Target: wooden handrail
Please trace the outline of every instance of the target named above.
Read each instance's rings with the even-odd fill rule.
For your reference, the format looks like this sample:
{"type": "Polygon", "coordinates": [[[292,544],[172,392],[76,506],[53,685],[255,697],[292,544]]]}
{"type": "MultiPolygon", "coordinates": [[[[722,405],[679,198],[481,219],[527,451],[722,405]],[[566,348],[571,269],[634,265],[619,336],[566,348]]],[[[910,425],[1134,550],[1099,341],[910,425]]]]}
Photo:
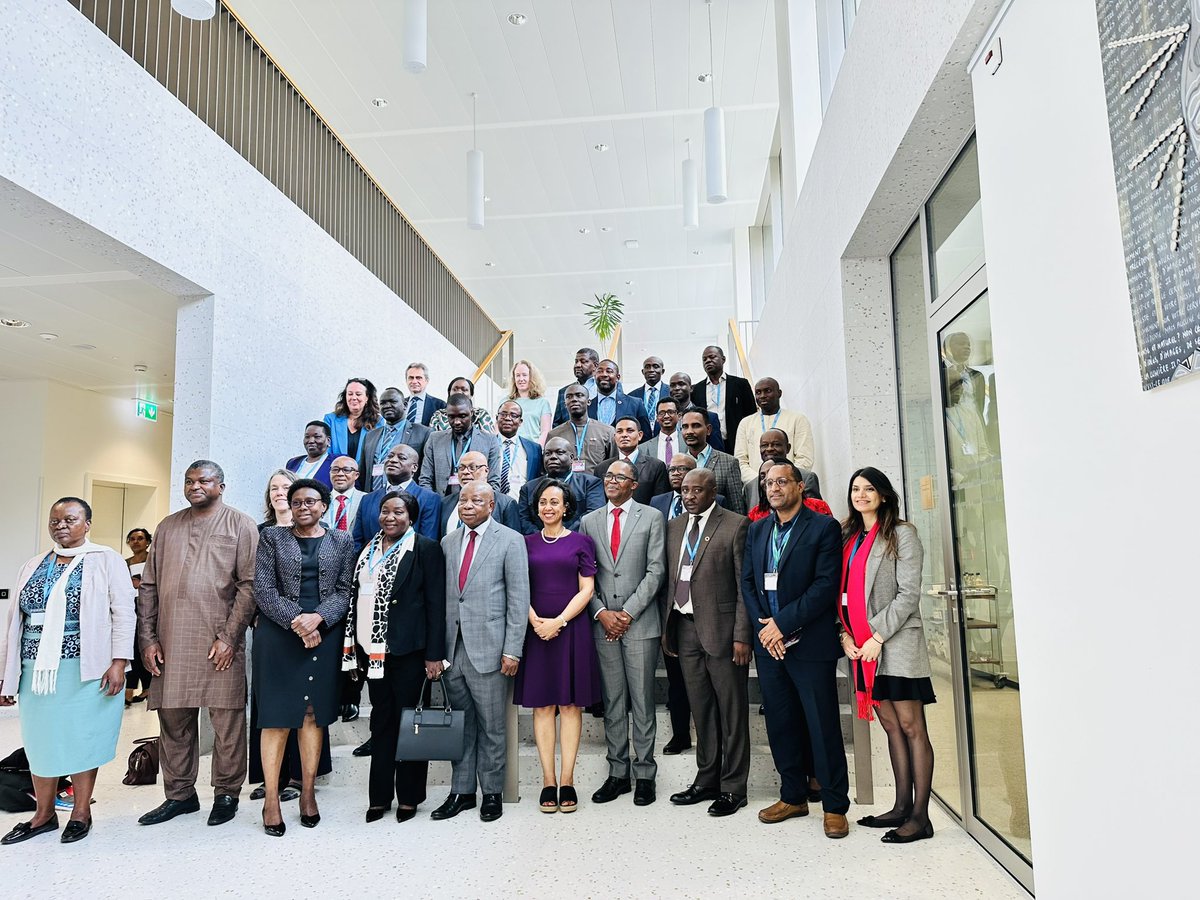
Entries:
{"type": "Polygon", "coordinates": [[[617,356],[616,356],[622,332],[622,325],[618,324],[612,338],[607,356],[607,358],[617,361],[617,356]]]}
{"type": "Polygon", "coordinates": [[[753,384],[754,382],[748,360],[735,319],[731,318],[728,321],[728,326],[732,335],[734,344],[740,363],[744,377],[753,384]]]}
{"type": "Polygon", "coordinates": [[[513,338],[514,330],[506,330],[501,333],[499,338],[491,350],[485,358],[479,365],[472,380],[477,381],[486,371],[496,356],[507,342],[513,338]]]}

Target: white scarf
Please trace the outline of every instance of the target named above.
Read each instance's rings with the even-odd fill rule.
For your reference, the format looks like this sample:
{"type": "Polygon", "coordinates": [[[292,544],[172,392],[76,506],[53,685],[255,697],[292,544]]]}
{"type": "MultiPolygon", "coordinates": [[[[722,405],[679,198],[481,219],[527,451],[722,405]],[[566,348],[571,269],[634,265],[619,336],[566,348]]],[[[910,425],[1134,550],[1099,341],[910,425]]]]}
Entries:
{"type": "MultiPolygon", "coordinates": [[[[42,695],[55,693],[58,668],[60,663],[67,605],[66,588],[73,571],[81,565],[86,554],[106,550],[103,546],[86,541],[80,547],[64,548],[56,544],[53,552],[59,556],[71,558],[70,562],[55,582],[47,600],[41,637],[35,662],[33,681],[33,693],[42,695]]],[[[53,572],[52,566],[46,576],[53,572]]]]}

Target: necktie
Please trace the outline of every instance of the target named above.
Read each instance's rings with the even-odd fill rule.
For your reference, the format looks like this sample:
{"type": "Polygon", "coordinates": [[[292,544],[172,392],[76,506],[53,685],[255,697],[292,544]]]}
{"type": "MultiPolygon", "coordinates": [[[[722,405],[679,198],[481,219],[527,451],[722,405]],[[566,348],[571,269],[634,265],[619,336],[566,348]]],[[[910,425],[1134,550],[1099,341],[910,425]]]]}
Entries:
{"type": "MultiPolygon", "coordinates": [[[[677,580],[675,602],[677,607],[682,608],[690,601],[690,581],[677,580]]],[[[697,548],[700,532],[700,515],[694,515],[692,525],[687,538],[687,543],[689,547],[697,548]]],[[[681,567],[693,565],[691,558],[686,558],[686,549],[681,556],[681,567]]]]}
{"type": "Polygon", "coordinates": [[[417,416],[418,397],[411,397],[406,412],[406,420],[410,423],[416,424],[417,416]]]}
{"type": "Polygon", "coordinates": [[[610,541],[610,549],[614,561],[616,560],[619,552],[621,534],[619,517],[623,511],[619,508],[614,508],[612,512],[613,518],[613,523],[610,541]]]}
{"type": "Polygon", "coordinates": [[[658,392],[658,388],[654,387],[646,391],[645,400],[645,410],[648,420],[653,422],[656,416],[658,392]]]}
{"type": "Polygon", "coordinates": [[[677,493],[674,497],[671,508],[670,518],[674,518],[680,515],[682,511],[681,495],[677,493]]]}
{"type": "Polygon", "coordinates": [[[477,534],[476,530],[470,530],[467,547],[461,564],[458,579],[458,584],[460,592],[464,589],[467,580],[475,549],[475,545],[477,534]]]}
{"type": "MultiPolygon", "coordinates": [[[[381,466],[394,445],[400,429],[400,424],[385,426],[377,446],[374,463],[381,466]]],[[[372,484],[372,490],[379,490],[384,488],[387,483],[386,474],[380,474],[373,477],[372,484]]]]}
{"type": "Polygon", "coordinates": [[[337,496],[338,506],[335,519],[335,526],[336,530],[344,531],[348,530],[348,525],[346,512],[347,497],[344,493],[337,496]]]}
{"type": "Polygon", "coordinates": [[[508,494],[510,487],[510,469],[512,460],[513,444],[513,440],[509,438],[504,440],[504,450],[500,475],[500,489],[501,493],[508,494]]]}
{"type": "Polygon", "coordinates": [[[669,434],[665,434],[665,463],[669,466],[671,462],[673,454],[672,438],[673,436],[669,434]]]}

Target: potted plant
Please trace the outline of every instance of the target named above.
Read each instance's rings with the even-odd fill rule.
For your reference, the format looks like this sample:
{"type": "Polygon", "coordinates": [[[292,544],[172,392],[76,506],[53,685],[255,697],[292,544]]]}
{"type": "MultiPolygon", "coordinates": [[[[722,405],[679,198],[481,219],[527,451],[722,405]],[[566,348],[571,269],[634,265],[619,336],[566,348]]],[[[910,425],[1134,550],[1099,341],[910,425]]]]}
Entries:
{"type": "Polygon", "coordinates": [[[594,302],[584,302],[585,316],[588,327],[602,343],[606,344],[611,340],[622,320],[624,311],[623,301],[611,292],[603,294],[596,294],[594,302]]]}

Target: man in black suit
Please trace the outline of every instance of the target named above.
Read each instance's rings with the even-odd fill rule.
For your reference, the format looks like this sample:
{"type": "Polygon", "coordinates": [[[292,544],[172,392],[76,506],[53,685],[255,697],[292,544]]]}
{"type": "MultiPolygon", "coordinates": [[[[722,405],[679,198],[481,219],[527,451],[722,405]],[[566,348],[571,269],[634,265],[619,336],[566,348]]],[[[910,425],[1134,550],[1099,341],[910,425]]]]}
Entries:
{"type": "Polygon", "coordinates": [[[769,824],[808,814],[809,776],[815,775],[821,786],[825,836],[833,839],[848,835],[849,782],[840,719],[836,679],[836,664],[842,653],[839,645],[837,605],[842,561],[840,529],[836,519],[813,512],[804,505],[802,476],[794,464],[786,463],[769,468],[764,486],[773,514],[750,526],[741,578],[741,593],[750,622],[757,635],[754,648],[772,756],[782,781],[780,801],[760,811],[759,819],[769,824]],[[813,773],[805,771],[807,742],[811,743],[813,773]]]}
{"type": "Polygon", "coordinates": [[[614,438],[617,454],[596,467],[594,474],[602,480],[610,465],[619,460],[629,462],[634,468],[637,475],[638,484],[633,494],[635,502],[647,505],[653,497],[670,489],[666,466],[638,446],[642,436],[640,424],[633,416],[624,416],[616,420],[614,438]]]}
{"type": "Polygon", "coordinates": [[[607,359],[601,361],[595,373],[596,395],[589,401],[588,415],[607,425],[614,426],[618,419],[627,415],[635,418],[643,434],[649,432],[651,426],[640,401],[625,395],[620,386],[620,371],[615,361],[607,359]]]}
{"type": "Polygon", "coordinates": [[[532,499],[543,482],[548,478],[556,478],[566,483],[576,497],[577,505],[575,516],[570,520],[563,523],[566,528],[577,532],[581,517],[592,510],[605,506],[606,501],[601,480],[583,470],[575,471],[575,459],[574,448],[565,438],[555,438],[547,439],[543,456],[545,475],[528,482],[521,489],[519,500],[522,533],[533,534],[539,531],[542,524],[532,506],[532,499]]]}
{"type": "Polygon", "coordinates": [[[444,400],[425,394],[429,379],[428,367],[422,362],[413,362],[406,368],[406,380],[410,393],[406,415],[407,421],[427,426],[436,411],[447,406],[444,400]]]}
{"type": "Polygon", "coordinates": [[[756,404],[752,387],[747,379],[724,373],[726,358],[723,349],[714,345],[704,348],[701,362],[707,377],[692,389],[691,398],[693,403],[717,415],[720,423],[720,432],[725,446],[733,447],[737,433],[737,429],[743,417],[756,412],[756,404]]]}
{"type": "Polygon", "coordinates": [[[650,424],[650,431],[645,433],[643,439],[647,440],[658,434],[660,425],[656,417],[659,400],[669,396],[667,386],[663,384],[664,364],[662,359],[652,355],[644,360],[642,370],[645,385],[628,392],[628,396],[637,400],[642,404],[645,415],[650,424]]]}
{"type": "Polygon", "coordinates": [[[419,465],[430,430],[423,424],[410,422],[405,418],[406,402],[400,390],[395,387],[388,387],[382,391],[379,397],[380,409],[383,420],[378,427],[367,431],[363,437],[362,461],[358,489],[368,492],[381,489],[387,484],[384,462],[392,448],[403,443],[416,451],[419,465]]]}
{"type": "Polygon", "coordinates": [[[678,372],[671,375],[669,382],[670,395],[676,401],[677,413],[677,419],[681,419],[684,413],[698,409],[706,413],[711,430],[708,441],[709,445],[720,451],[725,451],[726,446],[721,437],[720,421],[715,414],[704,409],[703,405],[694,404],[692,398],[693,391],[691,377],[684,372],[678,372]]]}
{"type": "MultiPolygon", "coordinates": [[[[585,347],[578,350],[575,356],[573,371],[577,384],[582,385],[588,392],[589,400],[596,396],[596,385],[594,374],[600,362],[598,352],[594,349],[585,347]]],[[[571,385],[566,385],[558,391],[555,413],[552,424],[555,427],[564,423],[569,419],[570,414],[565,402],[565,390],[571,385]]]]}

